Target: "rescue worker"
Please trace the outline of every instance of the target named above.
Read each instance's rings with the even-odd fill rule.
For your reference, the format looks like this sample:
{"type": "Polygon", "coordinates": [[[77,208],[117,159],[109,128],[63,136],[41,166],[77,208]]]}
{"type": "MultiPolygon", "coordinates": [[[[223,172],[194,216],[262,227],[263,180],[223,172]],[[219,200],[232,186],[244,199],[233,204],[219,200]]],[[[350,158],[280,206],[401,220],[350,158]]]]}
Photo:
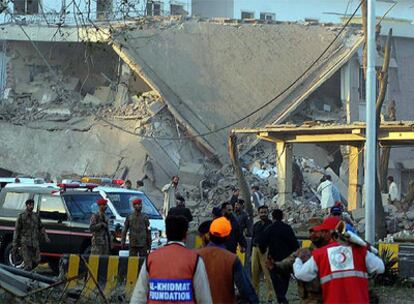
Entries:
{"type": "MultiPolygon", "coordinates": [[[[308,223],[309,229],[309,238],[312,243],[310,247],[306,248],[300,249],[291,255],[280,262],[275,262],[270,259],[267,260],[267,266],[270,270],[274,269],[278,273],[283,273],[289,275],[293,272],[293,265],[297,256],[304,260],[306,259],[306,256],[310,257],[311,253],[315,248],[319,248],[327,244],[321,242],[321,238],[320,231],[315,231],[312,227],[322,224],[323,220],[320,218],[315,217],[310,219],[308,223]]],[[[316,278],[310,282],[304,282],[297,279],[298,292],[300,299],[300,304],[322,304],[322,293],[320,283],[318,278],[316,278]]]]}
{"type": "Polygon", "coordinates": [[[166,245],[150,253],[141,269],[137,282],[132,295],[130,303],[205,303],[207,304],[212,303],[211,293],[205,266],[201,257],[194,251],[186,248],[184,243],[187,237],[188,223],[184,217],[180,216],[168,216],[166,219],[166,232],[168,241],[166,245]]]}
{"type": "Polygon", "coordinates": [[[124,228],[122,232],[121,247],[125,247],[125,242],[128,231],[129,231],[129,256],[146,256],[151,248],[151,240],[150,223],[148,217],[142,213],[142,200],[137,197],[131,197],[130,201],[134,210],[134,212],[128,215],[124,223],[124,228]]]}
{"type": "Polygon", "coordinates": [[[258,241],[262,235],[263,236],[265,229],[273,223],[268,217],[269,211],[267,205],[262,205],[258,209],[260,220],[255,223],[253,227],[252,246],[251,269],[252,278],[252,282],[257,294],[259,294],[260,280],[260,276],[263,272],[267,288],[267,298],[268,302],[273,301],[274,297],[274,292],[268,268],[266,267],[267,253],[262,253],[259,249],[258,241]]]}
{"type": "Polygon", "coordinates": [[[15,229],[13,237],[13,243],[12,256],[15,257],[20,246],[22,256],[24,263],[24,270],[30,271],[37,267],[40,261],[40,237],[42,236],[46,242],[50,242],[47,234],[38,214],[34,211],[34,200],[30,199],[25,201],[26,209],[24,212],[19,214],[15,225],[15,229]]]}
{"type": "Polygon", "coordinates": [[[254,289],[237,255],[227,250],[224,244],[230,235],[232,228],[230,221],[223,216],[212,221],[209,230],[209,244],[205,247],[197,251],[203,259],[205,263],[209,281],[213,303],[236,303],[235,286],[238,288],[242,303],[258,303],[258,299],[254,289]]]}
{"type": "Polygon", "coordinates": [[[90,230],[92,233],[92,243],[91,254],[98,255],[109,255],[112,244],[111,246],[111,240],[109,228],[109,222],[105,214],[105,211],[107,207],[107,200],[103,198],[99,198],[96,202],[98,206],[99,210],[97,213],[92,214],[90,221],[90,230]]]}
{"type": "Polygon", "coordinates": [[[318,277],[321,283],[322,291],[323,303],[369,303],[368,280],[368,273],[384,273],[384,263],[379,257],[368,251],[367,247],[358,246],[353,244],[344,244],[338,243],[334,232],[339,221],[338,217],[329,217],[324,220],[322,224],[313,228],[313,230],[321,232],[321,242],[329,244],[314,250],[309,258],[303,255],[296,258],[293,268],[295,277],[299,280],[309,282],[318,277]]]}

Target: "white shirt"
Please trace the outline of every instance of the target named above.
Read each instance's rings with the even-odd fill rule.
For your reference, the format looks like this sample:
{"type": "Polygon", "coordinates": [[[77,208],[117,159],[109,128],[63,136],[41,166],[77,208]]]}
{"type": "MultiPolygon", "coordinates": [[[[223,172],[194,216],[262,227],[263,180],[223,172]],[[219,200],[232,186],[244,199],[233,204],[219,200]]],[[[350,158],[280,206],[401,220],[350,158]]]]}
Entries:
{"type": "Polygon", "coordinates": [[[322,209],[326,209],[332,207],[334,204],[335,203],[333,198],[332,191],[332,182],[328,180],[326,180],[319,185],[317,189],[317,193],[321,194],[321,207],[322,209]]]}
{"type": "MultiPolygon", "coordinates": [[[[300,258],[296,258],[296,259],[293,265],[293,270],[295,276],[298,280],[308,282],[314,280],[318,275],[318,268],[315,261],[312,256],[307,262],[303,263],[300,258]]],[[[385,269],[383,261],[379,257],[368,251],[367,252],[365,259],[368,274],[369,273],[383,273],[385,269]]]]}
{"type": "MultiPolygon", "coordinates": [[[[213,303],[212,300],[208,278],[204,263],[201,257],[199,257],[195,273],[193,279],[193,286],[195,299],[197,303],[204,303],[208,304],[213,303]]],[[[138,280],[136,284],[129,304],[143,304],[147,302],[149,286],[148,271],[147,273],[146,263],[144,263],[141,268],[139,275],[138,280]]],[[[168,244],[175,243],[185,246],[183,242],[168,242],[168,244]]]]}
{"type": "Polygon", "coordinates": [[[389,186],[389,200],[390,198],[391,202],[398,201],[400,200],[400,196],[399,193],[398,188],[395,182],[391,182],[389,186]]]}

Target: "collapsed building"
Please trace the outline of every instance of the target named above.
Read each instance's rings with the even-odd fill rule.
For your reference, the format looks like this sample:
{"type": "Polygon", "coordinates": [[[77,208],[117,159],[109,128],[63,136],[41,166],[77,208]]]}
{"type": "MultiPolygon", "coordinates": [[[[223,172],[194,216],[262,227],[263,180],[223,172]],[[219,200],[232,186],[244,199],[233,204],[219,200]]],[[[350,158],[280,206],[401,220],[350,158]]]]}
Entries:
{"type": "MultiPolygon", "coordinates": [[[[227,136],[231,127],[255,127],[281,123],[300,124],[307,121],[350,123],[364,119],[365,88],[361,68],[363,35],[358,25],[343,29],[340,25],[309,23],[276,23],[266,24],[233,20],[203,20],[174,17],[154,19],[149,17],[115,23],[97,23],[87,26],[60,26],[8,24],[0,29],[2,40],[1,66],[4,72],[1,81],[2,87],[0,168],[18,174],[41,175],[54,179],[64,176],[109,176],[134,180],[147,176],[147,192],[161,205],[162,196],[159,190],[174,175],[179,175],[185,187],[188,205],[203,207],[195,210],[196,216],[207,217],[211,207],[221,202],[236,182],[227,163],[227,136]]],[[[323,174],[329,172],[339,186],[343,199],[347,198],[349,151],[345,146],[308,144],[292,151],[305,181],[304,193],[295,195],[316,206],[318,197],[313,192],[323,174]]],[[[410,100],[413,89],[409,82],[414,79],[412,54],[413,32],[394,31],[393,48],[386,105],[395,99],[398,119],[409,119],[411,115],[410,100]]],[[[268,202],[277,202],[275,159],[270,156],[269,148],[252,137],[241,138],[239,147],[250,183],[262,184],[268,202]]],[[[414,167],[410,149],[392,151],[391,171],[405,192],[414,167]]],[[[362,206],[362,175],[358,181],[358,206],[362,206]]],[[[378,66],[382,64],[383,52],[378,50],[378,66]]]]}

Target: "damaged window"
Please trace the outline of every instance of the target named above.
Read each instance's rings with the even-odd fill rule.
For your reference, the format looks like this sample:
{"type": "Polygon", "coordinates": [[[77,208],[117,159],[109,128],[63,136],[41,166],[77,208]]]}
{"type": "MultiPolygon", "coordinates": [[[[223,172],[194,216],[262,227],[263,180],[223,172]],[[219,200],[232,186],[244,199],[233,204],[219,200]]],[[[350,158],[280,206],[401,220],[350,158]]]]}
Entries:
{"type": "Polygon", "coordinates": [[[184,10],[183,5],[179,5],[171,4],[170,7],[170,14],[173,15],[187,15],[187,12],[184,10]]]}
{"type": "Polygon", "coordinates": [[[14,0],[14,14],[35,14],[39,13],[39,0],[14,0]]]}
{"type": "Polygon", "coordinates": [[[267,21],[272,21],[276,19],[276,15],[273,13],[269,13],[263,12],[265,13],[260,13],[260,20],[267,21]]]}
{"type": "Polygon", "coordinates": [[[241,14],[241,19],[254,19],[254,14],[255,13],[251,12],[242,11],[241,14]]]}
{"type": "Polygon", "coordinates": [[[160,16],[161,14],[161,2],[156,2],[148,1],[146,7],[146,14],[149,16],[160,16]]]}

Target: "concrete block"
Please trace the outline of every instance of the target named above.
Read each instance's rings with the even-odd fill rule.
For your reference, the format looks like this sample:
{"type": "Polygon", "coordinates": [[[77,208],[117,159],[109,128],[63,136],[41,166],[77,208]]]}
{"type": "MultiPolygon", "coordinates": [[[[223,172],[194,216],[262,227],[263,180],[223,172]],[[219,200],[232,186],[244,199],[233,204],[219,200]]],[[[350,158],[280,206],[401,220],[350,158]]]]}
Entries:
{"type": "Polygon", "coordinates": [[[113,102],[114,100],[114,93],[111,89],[111,88],[106,86],[96,87],[93,97],[94,96],[108,104],[113,102]]]}
{"type": "Polygon", "coordinates": [[[194,163],[186,163],[182,165],[181,165],[179,173],[180,181],[182,184],[189,185],[193,185],[197,186],[204,177],[204,168],[202,164],[194,163]]]}
{"type": "Polygon", "coordinates": [[[85,104],[89,104],[97,106],[106,104],[106,102],[105,101],[100,99],[95,96],[88,93],[81,102],[81,103],[85,104]]]}
{"type": "Polygon", "coordinates": [[[56,100],[58,96],[54,91],[50,89],[44,88],[45,89],[41,89],[32,94],[32,97],[36,99],[40,104],[47,104],[52,102],[56,100]]]}
{"type": "Polygon", "coordinates": [[[124,84],[119,84],[117,90],[115,98],[115,105],[116,107],[120,107],[124,105],[129,103],[129,95],[127,86],[124,84]]]}
{"type": "Polygon", "coordinates": [[[149,107],[149,111],[153,116],[160,112],[161,110],[165,108],[166,105],[162,102],[160,101],[155,101],[157,102],[153,102],[149,107]]]}

